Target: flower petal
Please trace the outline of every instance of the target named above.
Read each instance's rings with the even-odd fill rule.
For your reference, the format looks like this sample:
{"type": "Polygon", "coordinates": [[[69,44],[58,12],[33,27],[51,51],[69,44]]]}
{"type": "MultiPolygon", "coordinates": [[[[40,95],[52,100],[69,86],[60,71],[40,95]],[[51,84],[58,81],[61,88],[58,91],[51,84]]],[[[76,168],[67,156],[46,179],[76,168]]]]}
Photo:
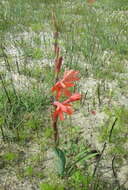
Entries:
{"type": "Polygon", "coordinates": [[[81,99],[81,95],[82,94],[77,93],[73,94],[73,95],[63,102],[63,104],[66,104],[71,102],[76,101],[81,99]]]}
{"type": "Polygon", "coordinates": [[[54,111],[53,116],[54,119],[58,117],[59,115],[60,120],[64,120],[63,112],[68,113],[66,114],[71,115],[73,112],[73,110],[70,104],[64,104],[57,101],[56,101],[52,103],[54,104],[52,105],[56,106],[56,110],[54,111]]]}
{"type": "Polygon", "coordinates": [[[80,71],[68,70],[70,71],[65,71],[63,79],[65,82],[72,82],[80,79],[77,77],[77,76],[79,72],[80,71]]]}
{"type": "Polygon", "coordinates": [[[73,94],[69,99],[70,99],[70,102],[76,101],[81,99],[81,94],[77,93],[73,94]]]}
{"type": "Polygon", "coordinates": [[[69,106],[67,108],[67,114],[71,115],[72,113],[73,115],[74,110],[69,106]]]}
{"type": "Polygon", "coordinates": [[[66,97],[67,96],[71,96],[71,93],[66,87],[63,91],[66,97]]]}
{"type": "Polygon", "coordinates": [[[61,110],[59,113],[60,120],[64,120],[63,112],[61,110]]]}

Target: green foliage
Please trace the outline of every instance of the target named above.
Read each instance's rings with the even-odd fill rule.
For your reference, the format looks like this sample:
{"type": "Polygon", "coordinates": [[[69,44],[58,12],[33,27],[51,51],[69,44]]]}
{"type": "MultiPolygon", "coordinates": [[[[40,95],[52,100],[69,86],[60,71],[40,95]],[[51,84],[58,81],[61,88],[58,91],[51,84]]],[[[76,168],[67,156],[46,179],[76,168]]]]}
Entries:
{"type": "Polygon", "coordinates": [[[61,176],[63,176],[65,171],[66,160],[65,153],[60,149],[56,147],[55,146],[54,151],[55,152],[57,159],[56,158],[56,163],[55,163],[57,168],[58,174],[61,176]]]}
{"type": "Polygon", "coordinates": [[[5,161],[14,161],[16,159],[17,155],[16,154],[12,152],[9,152],[5,154],[4,155],[3,157],[5,161]]]}
{"type": "Polygon", "coordinates": [[[39,170],[31,166],[27,166],[24,170],[23,175],[26,177],[33,178],[31,177],[36,177],[41,179],[44,178],[44,174],[43,171],[39,171],[39,170]]]}
{"type": "Polygon", "coordinates": [[[34,172],[34,171],[33,167],[29,166],[25,169],[24,174],[26,176],[33,176],[34,172]]]}
{"type": "Polygon", "coordinates": [[[41,183],[40,186],[40,190],[64,190],[64,187],[58,184],[53,184],[45,183],[41,183]]]}
{"type": "Polygon", "coordinates": [[[66,173],[67,175],[71,175],[74,170],[75,169],[76,169],[77,164],[82,163],[83,162],[85,166],[85,164],[86,162],[93,158],[98,154],[96,153],[91,153],[90,150],[86,150],[82,152],[81,152],[75,156],[74,156],[73,160],[69,160],[68,165],[67,163],[66,173]]]}
{"type": "Polygon", "coordinates": [[[89,185],[91,181],[91,177],[84,174],[82,171],[78,170],[79,171],[75,171],[71,177],[71,182],[75,190],[77,189],[80,190],[81,189],[82,190],[90,188],[89,187],[89,185]]]}
{"type": "Polygon", "coordinates": [[[100,131],[100,135],[99,137],[101,141],[105,141],[108,140],[109,134],[110,136],[110,131],[112,126],[113,120],[113,118],[117,118],[118,119],[113,129],[110,141],[111,145],[110,150],[109,149],[110,154],[114,155],[114,154],[118,155],[118,156],[123,158],[124,155],[124,158],[127,153],[127,149],[124,145],[128,143],[128,139],[126,138],[127,134],[127,129],[128,119],[127,114],[128,116],[128,109],[124,107],[114,107],[112,110],[108,109],[106,109],[106,113],[108,114],[109,118],[109,119],[104,126],[101,127],[100,131]]]}
{"type": "MultiPolygon", "coordinates": [[[[123,160],[127,160],[128,155],[127,144],[128,108],[119,105],[118,99],[121,95],[127,98],[127,71],[128,47],[127,43],[128,39],[127,35],[128,31],[127,21],[128,21],[128,0],[98,0],[90,7],[85,0],[16,0],[0,0],[0,41],[5,46],[5,50],[11,70],[10,72],[3,56],[2,50],[0,47],[0,74],[2,74],[4,87],[0,78],[0,135],[5,138],[0,138],[1,147],[0,164],[0,168],[12,170],[18,176],[22,176],[22,180],[30,180],[37,179],[37,187],[40,179],[44,179],[40,186],[40,190],[69,190],[86,190],[91,189],[89,185],[93,183],[92,190],[100,190],[117,189],[115,185],[101,177],[99,171],[99,177],[92,180],[90,160],[96,157],[96,154],[91,154],[91,150],[88,146],[87,138],[81,135],[81,126],[75,126],[69,123],[59,124],[62,136],[61,149],[56,149],[56,156],[58,160],[59,177],[55,180],[51,179],[51,175],[47,176],[43,171],[42,166],[45,163],[44,158],[48,148],[53,144],[52,140],[52,133],[50,117],[51,116],[50,99],[50,89],[54,82],[54,77],[53,68],[55,56],[53,50],[53,32],[55,32],[52,22],[52,11],[56,15],[59,34],[59,44],[61,48],[61,54],[64,58],[62,70],[74,69],[79,70],[85,82],[90,78],[99,80],[103,79],[106,84],[112,81],[117,82],[117,88],[104,90],[101,85],[101,98],[105,104],[106,108],[105,112],[108,116],[108,121],[98,128],[100,142],[108,141],[109,135],[114,119],[118,118],[113,130],[108,149],[109,157],[117,155],[116,163],[123,165],[123,160]],[[17,85],[16,79],[11,80],[11,75],[18,73],[16,59],[19,64],[19,73],[18,78],[28,79],[25,85],[21,88],[22,81],[17,85]],[[37,143],[37,148],[41,150],[33,155],[28,155],[30,148],[33,143],[37,143]],[[12,103],[10,103],[5,90],[6,90],[12,103]],[[109,98],[112,103],[106,103],[109,98]],[[48,177],[50,182],[46,183],[48,177]],[[12,146],[15,150],[11,150],[12,146]],[[57,180],[61,180],[60,184],[57,180]]],[[[90,98],[91,94],[89,90],[85,101],[89,108],[91,107],[91,103],[90,98]]],[[[101,102],[100,109],[95,101],[95,107],[99,112],[104,106],[101,102]]],[[[91,115],[87,111],[87,106],[83,107],[83,111],[86,116],[91,115]]],[[[81,112],[82,108],[78,109],[79,105],[76,104],[76,110],[81,112]]],[[[95,99],[96,94],[92,94],[93,98],[95,99]]],[[[1,171],[2,175],[6,172],[1,171]]]]}
{"type": "Polygon", "coordinates": [[[108,8],[114,10],[125,10],[123,11],[128,10],[128,1],[126,0],[116,0],[116,2],[115,4],[115,0],[106,0],[103,2],[100,3],[104,3],[104,8],[106,6],[108,8]]]}

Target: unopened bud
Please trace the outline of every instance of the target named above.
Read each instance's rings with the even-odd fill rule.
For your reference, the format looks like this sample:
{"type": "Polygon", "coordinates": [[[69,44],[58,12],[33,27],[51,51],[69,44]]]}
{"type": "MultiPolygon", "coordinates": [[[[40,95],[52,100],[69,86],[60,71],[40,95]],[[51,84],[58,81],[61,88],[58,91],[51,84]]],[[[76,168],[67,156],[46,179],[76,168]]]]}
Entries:
{"type": "Polygon", "coordinates": [[[63,59],[61,55],[60,57],[56,58],[55,61],[55,72],[59,73],[61,69],[62,61],[63,59]]]}

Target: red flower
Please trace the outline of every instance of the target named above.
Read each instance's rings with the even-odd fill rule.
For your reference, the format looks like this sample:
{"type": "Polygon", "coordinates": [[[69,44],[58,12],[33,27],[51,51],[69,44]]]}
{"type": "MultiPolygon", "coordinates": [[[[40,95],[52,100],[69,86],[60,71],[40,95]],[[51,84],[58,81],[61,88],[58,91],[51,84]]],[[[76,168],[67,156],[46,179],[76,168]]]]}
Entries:
{"type": "Polygon", "coordinates": [[[65,82],[72,82],[80,79],[77,77],[77,76],[79,72],[80,71],[68,70],[70,71],[65,71],[63,79],[65,82]]]}
{"type": "Polygon", "coordinates": [[[91,113],[94,115],[96,115],[96,111],[95,110],[91,110],[91,113]]]}
{"type": "Polygon", "coordinates": [[[70,96],[71,94],[71,93],[68,89],[68,87],[71,87],[75,85],[70,83],[65,83],[61,81],[58,82],[53,86],[51,90],[52,90],[52,92],[56,91],[56,99],[58,100],[60,97],[63,92],[65,96],[70,96]]]}
{"type": "Polygon", "coordinates": [[[89,1],[87,1],[89,5],[90,3],[90,5],[94,3],[96,0],[88,0],[89,1]]]}
{"type": "Polygon", "coordinates": [[[52,92],[56,91],[56,99],[58,100],[60,97],[63,92],[65,96],[71,96],[71,92],[67,89],[70,87],[72,87],[75,85],[71,82],[77,81],[75,80],[79,80],[79,77],[78,79],[77,75],[79,72],[80,71],[68,70],[70,71],[66,71],[64,74],[64,75],[63,79],[59,81],[53,86],[51,90],[52,90],[52,92]]]}
{"type": "Polygon", "coordinates": [[[81,94],[77,93],[74,94],[66,100],[62,103],[68,103],[76,101],[81,99],[81,94]]]}
{"type": "Polygon", "coordinates": [[[57,107],[53,115],[53,118],[56,119],[58,117],[60,117],[60,120],[64,120],[63,112],[68,113],[66,114],[71,115],[73,112],[73,110],[70,104],[61,103],[57,101],[56,101],[52,104],[57,107]]]}

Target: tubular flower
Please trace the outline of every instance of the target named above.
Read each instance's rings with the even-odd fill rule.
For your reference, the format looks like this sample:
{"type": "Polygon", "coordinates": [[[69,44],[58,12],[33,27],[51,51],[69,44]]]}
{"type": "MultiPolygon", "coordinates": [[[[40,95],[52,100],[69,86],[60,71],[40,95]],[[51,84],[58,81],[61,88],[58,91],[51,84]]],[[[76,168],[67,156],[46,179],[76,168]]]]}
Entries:
{"type": "Polygon", "coordinates": [[[70,104],[61,103],[57,101],[56,101],[52,104],[57,107],[56,108],[56,109],[54,113],[53,112],[53,117],[55,120],[58,116],[60,119],[60,120],[64,120],[63,112],[67,113],[69,115],[73,114],[73,110],[70,104]]]}
{"type": "Polygon", "coordinates": [[[65,71],[63,79],[65,82],[73,82],[77,80],[79,80],[79,78],[77,76],[79,72],[80,71],[68,70],[70,71],[65,71]]]}
{"type": "Polygon", "coordinates": [[[81,94],[77,93],[74,94],[66,100],[62,103],[68,103],[76,101],[81,99],[81,94]]]}
{"type": "Polygon", "coordinates": [[[52,90],[52,92],[56,91],[56,99],[58,100],[60,97],[62,93],[66,96],[71,96],[71,92],[67,89],[70,87],[74,86],[74,84],[70,83],[65,83],[61,81],[58,82],[53,86],[51,90],[52,90]]]}
{"type": "Polygon", "coordinates": [[[58,100],[60,97],[62,93],[66,96],[71,96],[71,92],[67,89],[70,87],[72,87],[75,85],[71,82],[77,81],[75,80],[79,80],[79,77],[78,79],[77,75],[79,72],[80,71],[69,70],[71,71],[66,71],[64,74],[64,75],[63,79],[59,81],[53,86],[51,90],[52,90],[52,92],[56,91],[56,99],[58,100]]]}

